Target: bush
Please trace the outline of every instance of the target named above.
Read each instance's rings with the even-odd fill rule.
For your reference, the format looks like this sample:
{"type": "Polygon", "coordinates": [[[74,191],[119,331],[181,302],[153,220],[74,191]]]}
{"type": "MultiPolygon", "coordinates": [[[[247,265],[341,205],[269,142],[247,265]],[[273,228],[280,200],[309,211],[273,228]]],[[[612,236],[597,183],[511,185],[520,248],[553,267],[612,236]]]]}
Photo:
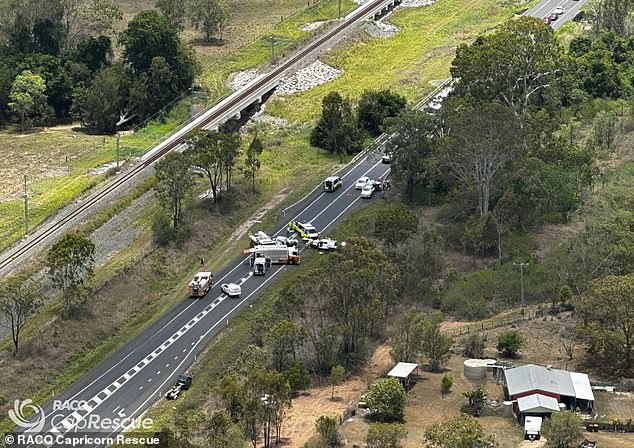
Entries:
{"type": "Polygon", "coordinates": [[[325,416],[320,416],[316,421],[315,426],[321,442],[329,447],[334,447],[340,444],[339,434],[337,428],[337,423],[335,417],[325,416]]]}
{"type": "Polygon", "coordinates": [[[472,334],[463,340],[465,347],[463,351],[463,356],[470,358],[483,358],[484,355],[485,341],[484,337],[478,334],[472,334]]]}
{"type": "Polygon", "coordinates": [[[373,412],[373,417],[382,421],[402,421],[404,416],[404,411],[407,397],[406,393],[398,379],[392,378],[385,378],[375,381],[366,395],[365,399],[369,407],[373,412]]]}
{"type": "Polygon", "coordinates": [[[513,358],[517,356],[519,351],[522,347],[524,345],[525,341],[521,333],[516,330],[511,330],[513,331],[508,331],[499,335],[497,343],[497,350],[501,352],[503,356],[513,358]]]}
{"type": "Polygon", "coordinates": [[[367,448],[399,448],[401,439],[405,438],[407,432],[402,424],[390,423],[371,423],[369,427],[366,439],[367,448]]]}
{"type": "Polygon", "coordinates": [[[441,388],[443,396],[448,393],[450,392],[451,388],[453,385],[453,380],[452,376],[448,374],[444,374],[441,380],[441,388]]]}

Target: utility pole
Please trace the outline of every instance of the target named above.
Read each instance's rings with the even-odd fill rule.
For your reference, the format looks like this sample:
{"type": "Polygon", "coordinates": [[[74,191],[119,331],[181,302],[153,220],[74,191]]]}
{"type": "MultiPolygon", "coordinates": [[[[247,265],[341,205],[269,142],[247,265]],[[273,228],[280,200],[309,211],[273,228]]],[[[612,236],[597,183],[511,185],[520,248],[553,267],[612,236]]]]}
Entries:
{"type": "Polygon", "coordinates": [[[276,64],[275,45],[275,36],[271,35],[273,36],[270,36],[271,42],[271,65],[275,65],[276,64]]]}
{"type": "Polygon", "coordinates": [[[342,0],[339,0],[338,3],[338,19],[341,20],[342,14],[342,0]]]}
{"type": "Polygon", "coordinates": [[[120,147],[120,135],[118,131],[116,134],[116,166],[117,172],[119,169],[119,157],[120,151],[119,153],[120,147]]]}
{"type": "Polygon", "coordinates": [[[24,238],[28,237],[28,202],[27,181],[27,176],[25,173],[24,178],[24,198],[25,220],[25,229],[24,238]]]}
{"type": "Polygon", "coordinates": [[[524,304],[524,296],[523,277],[523,273],[524,267],[530,266],[529,265],[529,263],[525,263],[523,262],[521,263],[513,263],[514,266],[519,266],[520,268],[521,289],[521,312],[523,317],[525,313],[524,304]]]}

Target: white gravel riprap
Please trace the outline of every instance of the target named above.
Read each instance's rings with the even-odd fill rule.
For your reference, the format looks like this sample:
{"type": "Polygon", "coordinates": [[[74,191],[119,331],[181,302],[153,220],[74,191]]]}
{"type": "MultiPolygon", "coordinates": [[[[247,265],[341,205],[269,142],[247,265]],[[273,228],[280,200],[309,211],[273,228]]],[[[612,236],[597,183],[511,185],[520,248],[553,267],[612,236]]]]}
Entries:
{"type": "Polygon", "coordinates": [[[276,94],[287,95],[302,91],[308,90],[314,87],[327,82],[339,76],[343,72],[318,60],[316,60],[307,66],[299,70],[293,74],[282,79],[279,84],[276,90],[276,94]]]}
{"type": "Polygon", "coordinates": [[[251,69],[245,71],[237,72],[230,75],[226,82],[227,86],[234,91],[236,91],[240,89],[254,79],[261,73],[256,69],[251,69]]]}
{"type": "Polygon", "coordinates": [[[403,0],[401,4],[398,6],[403,7],[418,7],[427,6],[432,4],[436,1],[434,0],[403,0]]]}
{"type": "Polygon", "coordinates": [[[299,28],[300,30],[305,32],[312,31],[319,28],[320,27],[324,24],[328,22],[329,21],[315,21],[317,22],[312,22],[300,25],[299,28]]]}
{"type": "Polygon", "coordinates": [[[401,30],[396,26],[392,24],[384,22],[374,21],[370,21],[365,25],[365,29],[367,33],[374,37],[383,38],[387,38],[391,37],[401,30]]]}

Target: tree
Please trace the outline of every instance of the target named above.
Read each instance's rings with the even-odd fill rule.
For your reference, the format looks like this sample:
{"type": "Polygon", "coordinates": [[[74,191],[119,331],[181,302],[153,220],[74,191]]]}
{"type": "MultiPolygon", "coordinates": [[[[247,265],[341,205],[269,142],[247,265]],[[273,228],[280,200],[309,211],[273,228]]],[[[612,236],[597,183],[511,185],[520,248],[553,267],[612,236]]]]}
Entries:
{"type": "Polygon", "coordinates": [[[472,417],[464,414],[462,414],[447,421],[444,421],[433,425],[425,431],[424,439],[432,448],[467,448],[482,447],[493,448],[498,446],[493,434],[487,436],[485,435],[481,424],[472,417]]]}
{"type": "Polygon", "coordinates": [[[601,356],[608,363],[623,372],[628,372],[634,365],[634,274],[618,276],[611,275],[592,281],[589,291],[582,297],[578,309],[578,320],[588,344],[588,351],[590,355],[601,356]]]}
{"type": "Polygon", "coordinates": [[[381,209],[377,216],[375,224],[375,236],[382,240],[389,248],[401,242],[414,235],[418,232],[418,216],[403,204],[399,203],[381,209]]]}
{"type": "Polygon", "coordinates": [[[184,29],[184,23],[187,12],[186,8],[187,4],[181,0],[157,0],[156,6],[169,20],[172,25],[178,32],[182,32],[184,29]]]}
{"type": "Polygon", "coordinates": [[[442,334],[440,330],[440,324],[443,319],[441,313],[437,311],[432,313],[429,317],[424,320],[422,328],[421,351],[428,360],[432,371],[438,371],[449,362],[452,341],[451,336],[442,334]]]}
{"type": "Polygon", "coordinates": [[[109,65],[113,56],[112,45],[110,37],[101,35],[97,37],[90,37],[80,41],[72,52],[70,56],[76,61],[83,64],[93,73],[105,66],[109,65]]]}
{"type": "Polygon", "coordinates": [[[527,16],[521,16],[516,20],[508,21],[491,33],[477,38],[472,45],[464,44],[458,47],[451,71],[452,77],[459,80],[454,90],[461,95],[468,95],[482,102],[496,101],[511,111],[516,117],[523,119],[531,104],[539,104],[540,93],[549,87],[558,67],[560,52],[553,30],[539,19],[527,16]]]}
{"type": "Polygon", "coordinates": [[[501,352],[503,356],[513,358],[517,356],[519,351],[525,343],[524,337],[522,335],[518,330],[513,330],[502,333],[498,337],[497,344],[496,346],[497,350],[501,352]]]}
{"type": "Polygon", "coordinates": [[[243,448],[245,439],[244,435],[238,426],[234,424],[230,416],[226,413],[222,411],[218,411],[213,413],[206,427],[208,446],[210,448],[243,448]]]}
{"type": "Polygon", "coordinates": [[[10,328],[14,345],[14,355],[17,356],[19,348],[20,333],[29,316],[33,314],[39,309],[42,304],[41,295],[41,287],[39,283],[27,280],[21,277],[11,277],[0,285],[0,314],[3,319],[0,319],[0,325],[10,328]]]}
{"type": "Polygon", "coordinates": [[[392,153],[391,162],[391,176],[397,185],[402,185],[403,196],[407,200],[413,200],[417,186],[431,183],[430,160],[435,148],[436,142],[432,137],[436,125],[433,118],[425,112],[405,110],[396,118],[387,121],[388,132],[395,135],[389,149],[392,153]]]}
{"type": "Polygon", "coordinates": [[[268,336],[268,340],[271,347],[274,368],[279,372],[285,370],[288,366],[288,358],[291,354],[294,363],[296,360],[296,355],[298,348],[302,345],[304,338],[301,328],[297,327],[291,320],[286,319],[282,319],[270,329],[268,336]]]}
{"type": "Polygon", "coordinates": [[[244,174],[247,179],[251,180],[253,193],[255,190],[255,185],[256,175],[260,168],[261,164],[259,157],[262,153],[264,148],[262,143],[258,136],[256,135],[251,142],[247,151],[246,154],[244,174]]]}
{"type": "Polygon", "coordinates": [[[452,376],[448,374],[444,374],[442,378],[441,379],[441,387],[442,395],[444,396],[448,393],[449,393],[454,382],[452,376]]]}
{"type": "Polygon", "coordinates": [[[368,432],[366,436],[366,440],[367,448],[400,448],[401,446],[400,441],[408,435],[406,430],[402,424],[388,423],[371,423],[368,428],[368,432]]]}
{"type": "Polygon", "coordinates": [[[395,117],[401,113],[405,107],[407,102],[400,94],[392,93],[389,89],[380,91],[370,90],[363,92],[359,101],[357,113],[357,120],[360,128],[365,129],[371,136],[376,137],[380,135],[383,130],[386,119],[391,117],[395,117]]]}
{"type": "Polygon", "coordinates": [[[483,215],[489,212],[491,207],[491,195],[496,188],[504,170],[510,161],[517,157],[517,137],[520,133],[517,120],[503,107],[494,103],[487,103],[476,106],[464,106],[450,119],[451,133],[446,139],[447,145],[445,154],[446,160],[454,176],[468,189],[475,190],[478,201],[478,211],[483,215]]]}
{"type": "Polygon", "coordinates": [[[590,4],[590,11],[593,18],[592,23],[594,23],[596,31],[605,30],[613,31],[618,35],[624,38],[630,36],[632,31],[631,26],[631,16],[634,11],[634,6],[630,0],[598,0],[590,4]]]}
{"type": "Polygon", "coordinates": [[[613,148],[616,132],[616,115],[612,112],[601,111],[597,113],[593,122],[593,131],[592,138],[595,145],[604,148],[610,152],[613,148]]]}
{"type": "Polygon", "coordinates": [[[11,101],[8,106],[20,116],[21,128],[23,132],[26,128],[27,117],[35,116],[41,116],[46,114],[47,104],[47,99],[45,94],[46,86],[43,78],[29,70],[24,70],[16,77],[11,86],[9,97],[11,101]]]}
{"type": "Polygon", "coordinates": [[[545,420],[542,428],[542,432],[547,441],[546,446],[550,448],[571,448],[577,446],[581,437],[580,421],[574,413],[569,411],[557,412],[552,414],[550,418],[545,420]]]}
{"type": "Polygon", "coordinates": [[[223,0],[192,0],[191,9],[191,22],[193,27],[200,30],[205,33],[205,40],[209,43],[214,35],[219,34],[221,40],[223,31],[229,18],[229,12],[228,7],[223,0]]]}
{"type": "Polygon", "coordinates": [[[190,169],[190,158],[186,154],[175,152],[171,152],[158,162],[155,167],[156,185],[155,187],[156,195],[161,206],[169,215],[172,221],[173,228],[177,229],[182,220],[182,211],[183,203],[193,190],[194,182],[190,169]]]}
{"type": "Polygon", "coordinates": [[[338,92],[331,92],[324,97],[322,101],[322,114],[316,126],[311,132],[310,141],[311,145],[321,148],[336,154],[345,155],[359,150],[362,142],[362,136],[352,112],[352,106],[350,100],[342,98],[338,92]]]}
{"type": "Polygon", "coordinates": [[[217,202],[220,196],[220,189],[222,184],[223,172],[222,156],[221,151],[222,134],[213,131],[199,130],[190,134],[187,141],[188,147],[188,152],[191,152],[192,161],[195,165],[204,171],[207,176],[213,196],[214,203],[217,202]]]}
{"type": "Polygon", "coordinates": [[[200,68],[192,48],[181,43],[176,29],[172,27],[168,19],[154,11],[143,11],[138,14],[128,23],[128,27],[121,34],[119,40],[124,49],[123,53],[124,61],[129,64],[135,74],[148,73],[155,57],[162,57],[170,68],[173,91],[179,92],[189,88],[200,68]]]}
{"type": "Polygon", "coordinates": [[[337,447],[340,443],[339,434],[337,428],[337,423],[335,417],[325,416],[321,416],[316,420],[315,427],[320,439],[322,443],[329,447],[337,447]]]}
{"type": "Polygon", "coordinates": [[[94,262],[95,244],[90,240],[80,235],[69,233],[60,238],[48,251],[46,261],[49,276],[54,286],[61,290],[65,311],[69,315],[74,314],[87,297],[87,290],[84,284],[92,275],[94,271],[94,262]]]}
{"type": "Polygon", "coordinates": [[[334,400],[335,387],[341,384],[343,380],[346,371],[344,367],[340,365],[332,367],[328,380],[329,385],[332,387],[331,400],[334,400]]]}
{"type": "Polygon", "coordinates": [[[375,381],[365,396],[365,400],[369,407],[373,412],[373,417],[382,421],[402,421],[404,417],[404,413],[407,395],[399,380],[395,378],[383,378],[375,381]]]}
{"type": "Polygon", "coordinates": [[[409,362],[416,363],[421,350],[423,333],[424,319],[421,313],[414,308],[411,309],[400,315],[396,323],[392,340],[392,347],[390,354],[394,362],[409,362]]]}
{"type": "Polygon", "coordinates": [[[464,407],[465,411],[474,416],[479,416],[484,408],[485,402],[486,397],[484,388],[480,385],[475,389],[471,391],[463,392],[463,396],[468,400],[464,407]]]}
{"type": "Polygon", "coordinates": [[[463,356],[470,358],[483,358],[484,354],[485,343],[485,339],[482,335],[478,334],[472,334],[464,339],[464,343],[465,347],[463,351],[463,356]]]}
{"type": "Polygon", "coordinates": [[[73,106],[71,110],[72,114],[79,119],[84,127],[96,131],[110,134],[115,132],[120,115],[121,107],[123,103],[121,94],[122,84],[122,66],[105,67],[97,71],[90,87],[77,86],[73,93],[73,106]]]}

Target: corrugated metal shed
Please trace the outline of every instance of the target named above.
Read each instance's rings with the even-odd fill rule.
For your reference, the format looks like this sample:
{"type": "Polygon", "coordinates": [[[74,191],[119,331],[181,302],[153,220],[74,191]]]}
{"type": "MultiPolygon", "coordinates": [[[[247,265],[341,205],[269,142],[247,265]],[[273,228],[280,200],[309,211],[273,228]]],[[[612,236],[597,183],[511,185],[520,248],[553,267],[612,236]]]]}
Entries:
{"type": "Polygon", "coordinates": [[[387,375],[388,377],[403,378],[407,378],[419,365],[414,363],[409,363],[399,362],[387,375]]]}
{"type": "Polygon", "coordinates": [[[575,372],[569,372],[575,392],[575,397],[578,399],[593,401],[595,400],[590,383],[589,379],[587,374],[575,372]]]}
{"type": "Polygon", "coordinates": [[[542,391],[570,397],[576,396],[570,374],[566,371],[555,369],[549,369],[545,367],[530,364],[512,369],[505,370],[506,382],[510,396],[514,396],[523,393],[531,391],[542,391]]]}
{"type": "Polygon", "coordinates": [[[539,394],[533,394],[528,396],[519,398],[517,400],[519,411],[523,413],[531,412],[534,413],[550,413],[559,411],[559,405],[557,400],[552,397],[539,394]]]}

